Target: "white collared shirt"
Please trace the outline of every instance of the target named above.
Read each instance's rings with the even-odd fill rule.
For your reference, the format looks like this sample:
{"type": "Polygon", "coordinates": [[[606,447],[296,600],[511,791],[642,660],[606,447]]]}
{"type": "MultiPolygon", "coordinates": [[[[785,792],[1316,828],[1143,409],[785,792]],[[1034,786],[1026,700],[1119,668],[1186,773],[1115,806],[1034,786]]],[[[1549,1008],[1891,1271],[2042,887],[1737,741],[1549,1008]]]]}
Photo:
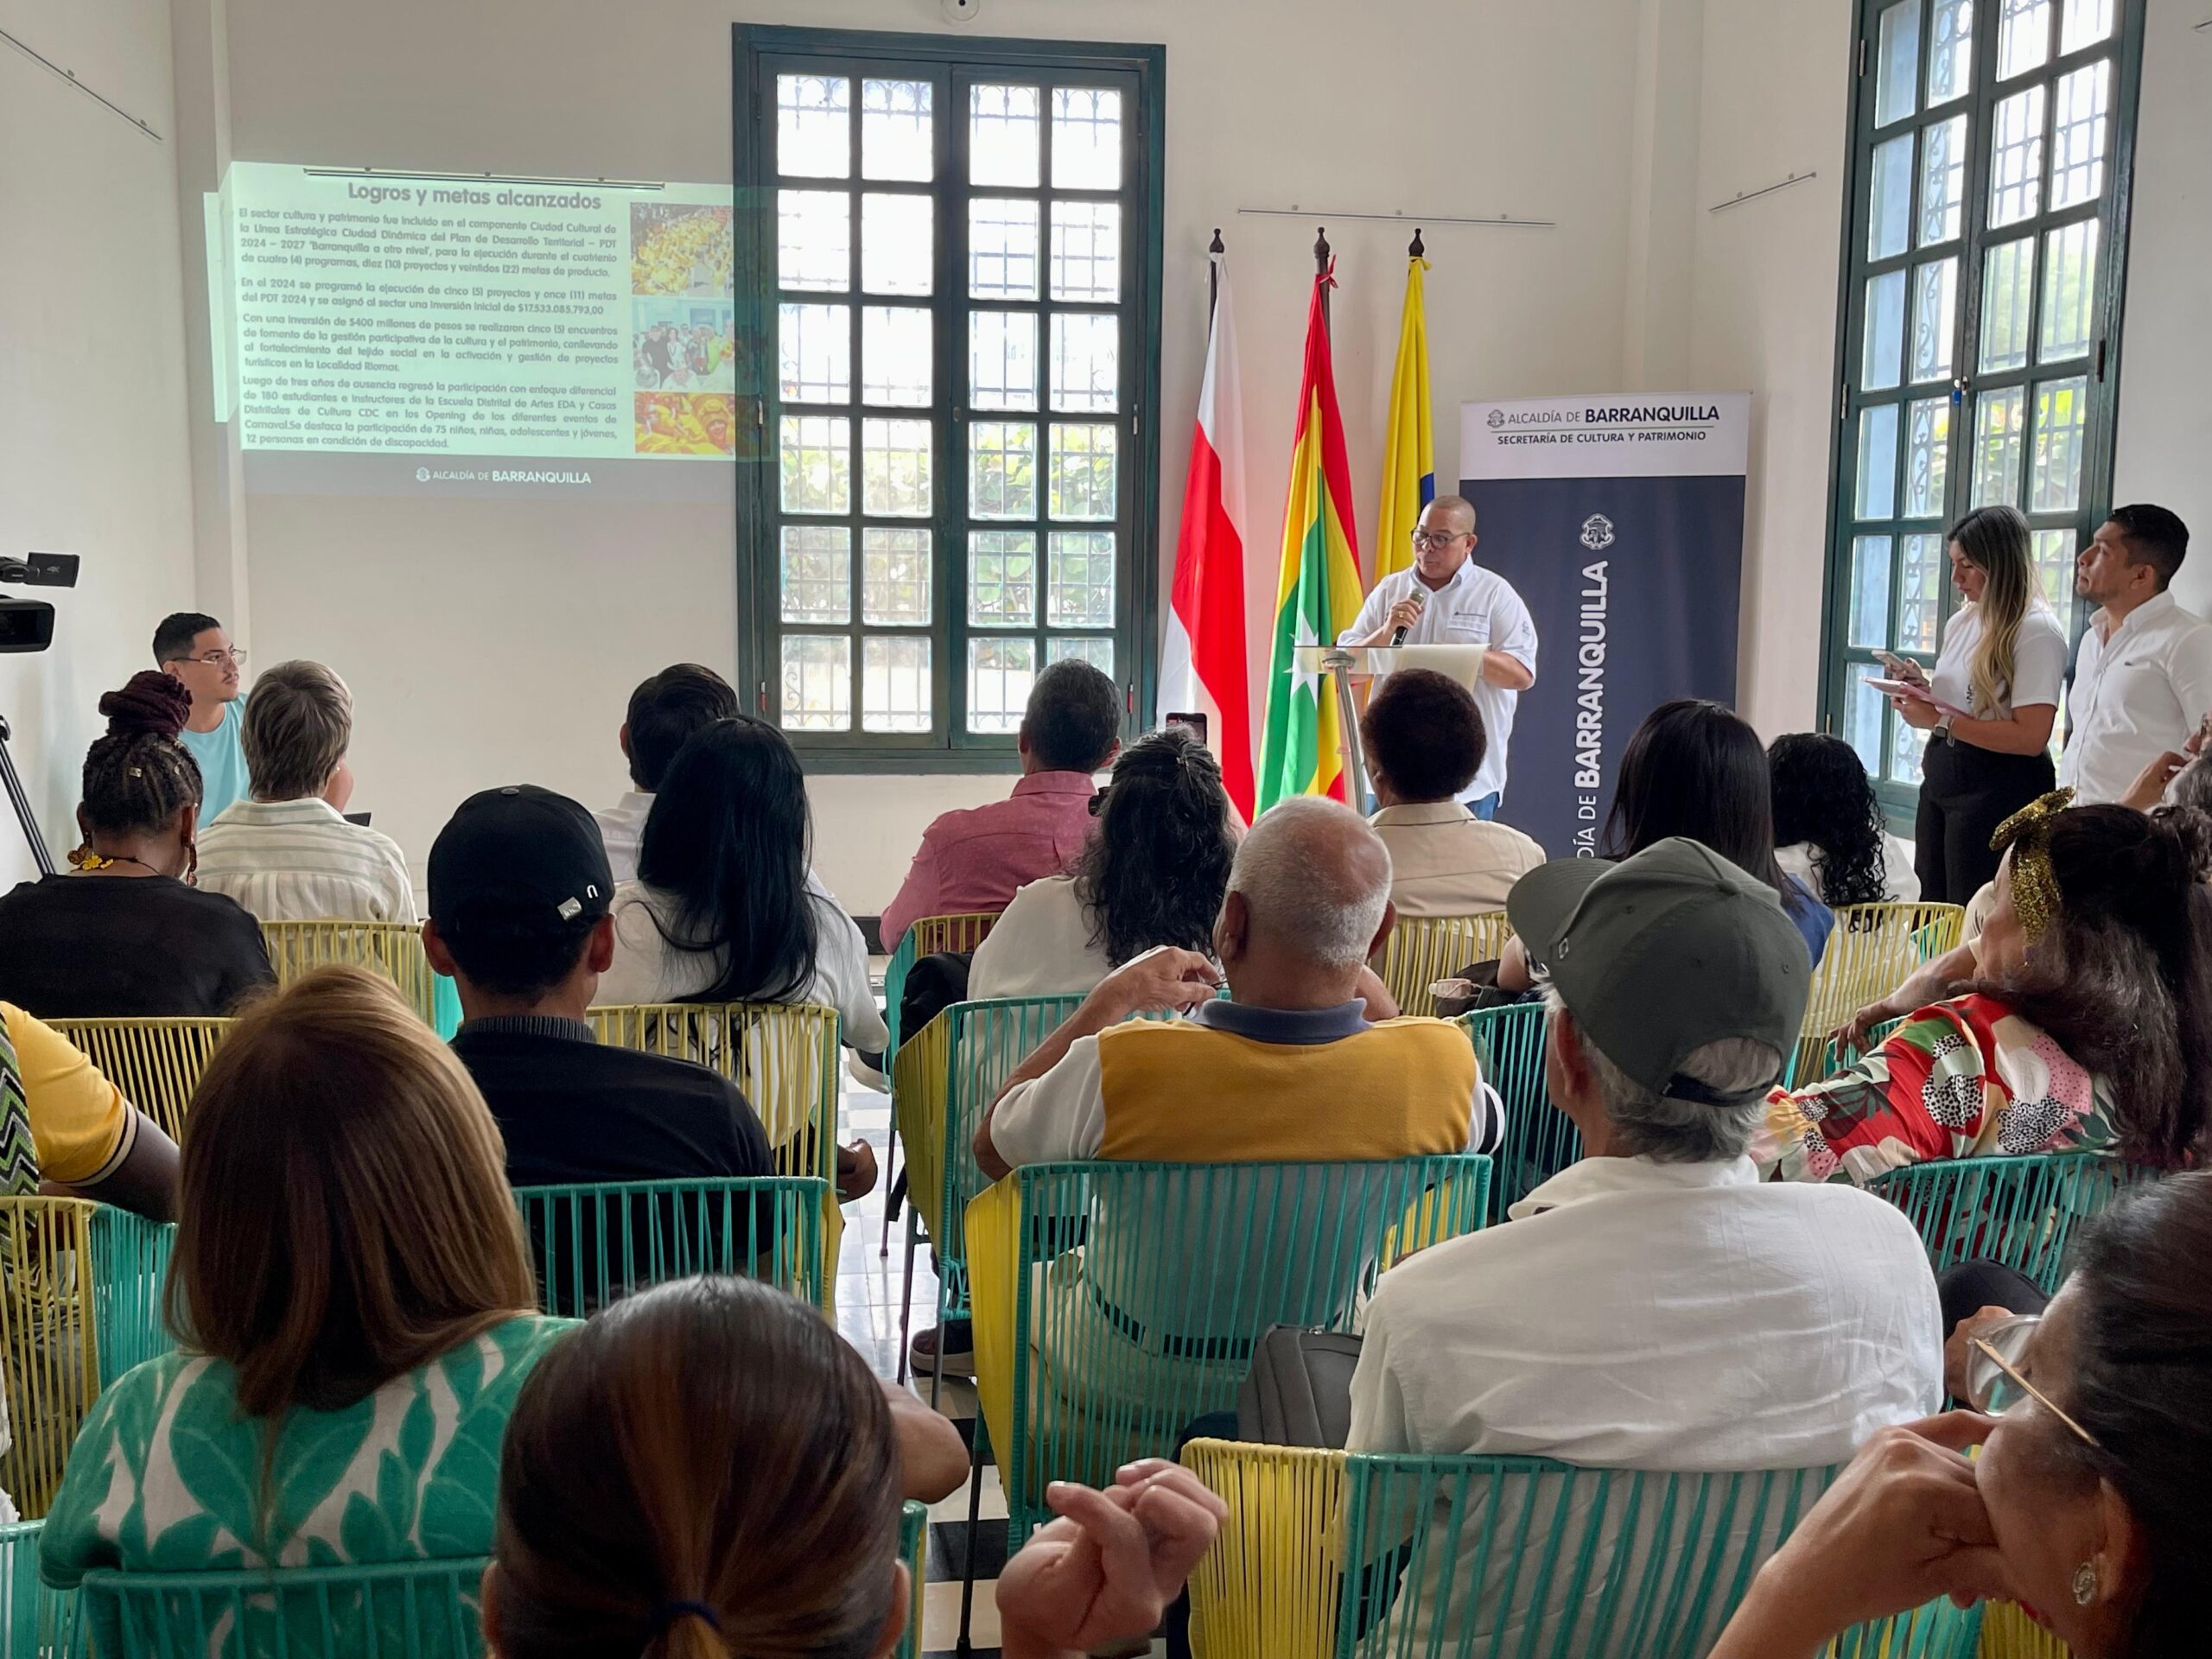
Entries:
{"type": "Polygon", "coordinates": [[[413,888],[400,849],[388,837],[367,826],[353,823],[320,797],[281,802],[238,801],[225,810],[199,836],[197,887],[233,899],[261,921],[343,919],[416,925],[419,919],[413,888]]]}
{"type": "Polygon", "coordinates": [[[2184,608],[2167,591],[2135,607],[2104,638],[2094,622],[2082,638],[2069,708],[2071,730],[2059,766],[2058,781],[2075,789],[2077,805],[2120,800],[2145,766],[2166,750],[2177,751],[2212,706],[2212,625],[2184,608]]]}
{"type": "Polygon", "coordinates": [[[1681,1165],[1639,1158],[1586,1158],[1512,1206],[1510,1222],[1434,1246],[1383,1275],[1376,1292],[1353,1385],[1349,1450],[1547,1456],[1580,1465],[1669,1470],[1802,1469],[1846,1460],[1874,1429],[1935,1413],[1942,1402],[1941,1310],[1924,1245],[1904,1214],[1878,1197],[1838,1185],[1762,1184],[1751,1160],[1681,1165]]]}
{"type": "Polygon", "coordinates": [[[632,791],[625,792],[614,807],[600,810],[593,815],[600,828],[613,880],[617,884],[637,880],[637,862],[643,829],[655,798],[652,793],[632,791]]]}
{"type": "Polygon", "coordinates": [[[1995,709],[1974,708],[1971,679],[1973,661],[1982,635],[1982,620],[1979,603],[1964,604],[1945,625],[1938,660],[1929,677],[1929,690],[1937,702],[1978,718],[2008,718],[2015,709],[2058,703],[2063,687],[2068,649],[2065,630],[2048,607],[2037,601],[2023,614],[2015,639],[2013,671],[1995,709]]]}
{"type": "MultiPolygon", "coordinates": [[[[1421,614],[1408,631],[1405,643],[1483,646],[1510,656],[1534,675],[1537,669],[1538,639],[1533,618],[1517,592],[1502,576],[1477,564],[1471,556],[1441,590],[1419,589],[1425,601],[1421,614]]],[[[1488,740],[1484,762],[1460,799],[1471,803],[1505,789],[1508,750],[1519,693],[1481,678],[1472,690],[1488,740]]],[[[1353,624],[1338,636],[1338,645],[1349,645],[1381,628],[1393,606],[1415,590],[1418,572],[1411,567],[1378,580],[1353,624]]]]}

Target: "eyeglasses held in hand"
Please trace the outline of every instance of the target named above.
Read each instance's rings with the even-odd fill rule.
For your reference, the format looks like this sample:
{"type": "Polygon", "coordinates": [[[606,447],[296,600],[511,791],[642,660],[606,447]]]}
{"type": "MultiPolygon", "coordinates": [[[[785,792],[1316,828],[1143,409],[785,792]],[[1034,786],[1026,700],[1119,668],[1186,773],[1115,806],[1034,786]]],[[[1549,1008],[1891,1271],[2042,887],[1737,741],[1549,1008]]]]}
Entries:
{"type": "Polygon", "coordinates": [[[175,657],[167,660],[174,662],[193,662],[213,667],[220,667],[227,663],[243,665],[248,654],[243,647],[234,647],[226,651],[220,650],[212,651],[197,656],[188,655],[175,657]]]}
{"type": "Polygon", "coordinates": [[[2098,1443],[2083,1427],[2022,1375],[2018,1368],[2041,1315],[2022,1315],[1993,1324],[1985,1332],[1970,1339],[1967,1369],[1967,1398],[1975,1408],[1992,1416],[2004,1416],[2032,1398],[2086,1445],[2096,1449],[2098,1443]]]}

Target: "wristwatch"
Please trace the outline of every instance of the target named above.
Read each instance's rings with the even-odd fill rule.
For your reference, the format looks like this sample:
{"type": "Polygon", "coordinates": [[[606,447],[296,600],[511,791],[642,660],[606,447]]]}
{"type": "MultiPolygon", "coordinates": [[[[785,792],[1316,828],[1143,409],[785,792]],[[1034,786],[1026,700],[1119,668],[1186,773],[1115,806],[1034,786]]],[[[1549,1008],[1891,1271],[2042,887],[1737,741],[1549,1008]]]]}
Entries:
{"type": "Polygon", "coordinates": [[[1941,715],[1935,729],[1947,737],[1953,737],[1955,715],[1948,712],[1941,715]]]}

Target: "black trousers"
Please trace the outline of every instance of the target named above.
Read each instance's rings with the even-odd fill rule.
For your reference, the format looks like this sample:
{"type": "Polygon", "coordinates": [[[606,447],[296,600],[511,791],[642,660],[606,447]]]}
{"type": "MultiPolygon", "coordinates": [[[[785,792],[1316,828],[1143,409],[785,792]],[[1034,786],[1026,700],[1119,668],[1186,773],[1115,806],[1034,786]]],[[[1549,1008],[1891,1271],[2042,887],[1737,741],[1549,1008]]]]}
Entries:
{"type": "Polygon", "coordinates": [[[2017,1314],[2042,1313],[2050,1298],[2032,1281],[2012,1268],[1993,1260],[1974,1259],[1960,1263],[1936,1274],[1945,1338],[1948,1338],[1960,1322],[1986,1306],[2001,1306],[2017,1314]]]}
{"type": "Polygon", "coordinates": [[[1964,905],[1996,874],[2000,855],[1990,849],[1990,840],[2004,820],[2055,786],[2055,772],[2047,751],[2030,755],[2002,754],[1937,734],[1932,736],[1926,748],[1916,829],[1916,864],[1923,902],[1964,905]]]}

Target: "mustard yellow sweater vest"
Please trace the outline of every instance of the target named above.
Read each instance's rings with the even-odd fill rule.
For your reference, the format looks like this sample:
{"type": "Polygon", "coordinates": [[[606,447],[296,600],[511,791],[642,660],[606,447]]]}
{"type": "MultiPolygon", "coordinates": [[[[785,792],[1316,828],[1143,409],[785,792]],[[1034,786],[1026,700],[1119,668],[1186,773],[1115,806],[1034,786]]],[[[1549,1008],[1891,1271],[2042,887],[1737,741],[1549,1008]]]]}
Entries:
{"type": "Polygon", "coordinates": [[[1139,1022],[1112,1027],[1098,1036],[1104,1124],[1101,1156],[1108,1160],[1192,1162],[1356,1161],[1464,1151],[1467,1146],[1477,1069],[1472,1047],[1464,1033],[1440,1020],[1409,1018],[1384,1022],[1349,1038],[1319,1045],[1273,1044],[1195,1024],[1139,1022]]]}

